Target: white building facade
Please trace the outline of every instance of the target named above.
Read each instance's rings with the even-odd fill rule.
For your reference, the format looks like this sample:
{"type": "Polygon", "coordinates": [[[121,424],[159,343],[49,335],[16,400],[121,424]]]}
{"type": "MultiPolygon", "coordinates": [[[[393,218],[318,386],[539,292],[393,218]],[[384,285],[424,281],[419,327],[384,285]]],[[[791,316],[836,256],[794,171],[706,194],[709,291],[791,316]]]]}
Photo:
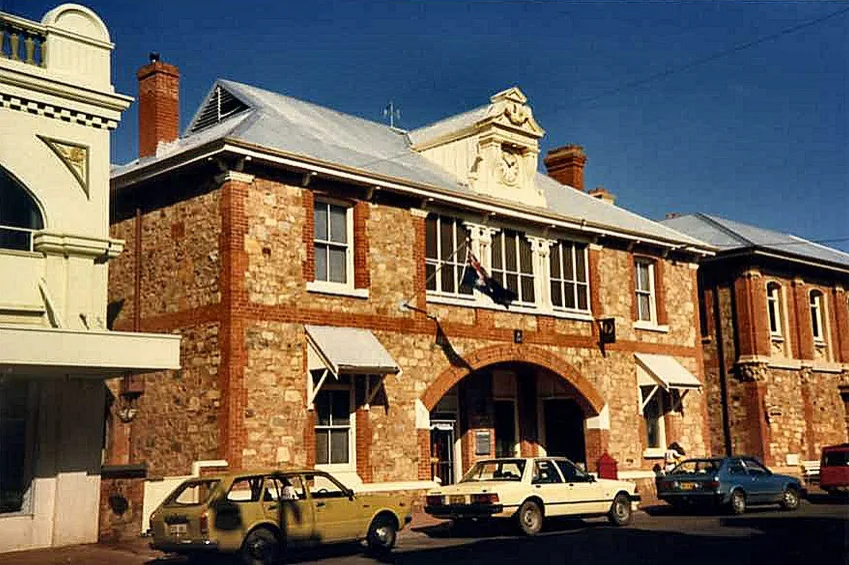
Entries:
{"type": "Polygon", "coordinates": [[[133,99],[115,92],[110,75],[112,45],[106,27],[97,15],[81,5],[64,4],[47,13],[40,23],[0,13],[0,552],[97,541],[106,379],[179,368],[179,336],[113,332],[107,329],[107,272],[109,261],[122,252],[124,242],[109,237],[109,136],[133,99]]]}

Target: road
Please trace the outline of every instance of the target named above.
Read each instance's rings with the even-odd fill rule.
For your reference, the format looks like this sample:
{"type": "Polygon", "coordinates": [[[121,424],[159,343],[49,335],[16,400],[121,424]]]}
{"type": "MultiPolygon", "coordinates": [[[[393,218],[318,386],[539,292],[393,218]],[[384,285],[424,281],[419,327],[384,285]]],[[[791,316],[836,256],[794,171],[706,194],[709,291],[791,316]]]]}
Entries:
{"type": "MultiPolygon", "coordinates": [[[[632,524],[625,528],[613,528],[603,519],[549,521],[541,534],[533,538],[518,537],[510,527],[483,526],[459,532],[442,525],[418,528],[401,533],[397,549],[382,562],[402,565],[501,564],[577,564],[716,565],[847,565],[849,561],[849,504],[832,502],[820,497],[803,503],[797,512],[783,512],[773,508],[749,509],[744,516],[736,517],[707,513],[692,515],[673,514],[665,506],[637,513],[632,524]]],[[[183,558],[162,556],[150,550],[140,550],[142,543],[134,547],[112,548],[94,545],[0,555],[0,565],[186,565],[183,558]]],[[[289,555],[286,562],[301,565],[376,565],[376,561],[364,555],[359,546],[338,546],[289,555]]],[[[227,561],[215,560],[216,565],[227,561]]]]}

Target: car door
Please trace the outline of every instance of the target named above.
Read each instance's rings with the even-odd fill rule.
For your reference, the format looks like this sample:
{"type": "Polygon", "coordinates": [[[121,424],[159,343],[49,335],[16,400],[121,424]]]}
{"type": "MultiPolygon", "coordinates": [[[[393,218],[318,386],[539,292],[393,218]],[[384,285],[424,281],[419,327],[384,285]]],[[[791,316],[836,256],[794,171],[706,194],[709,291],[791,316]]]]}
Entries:
{"type": "Polygon", "coordinates": [[[610,502],[604,499],[602,486],[594,481],[592,477],[579,469],[571,461],[564,459],[557,459],[556,463],[564,478],[566,490],[566,500],[564,505],[564,513],[573,514],[588,514],[606,512],[610,506],[610,502]]]}
{"type": "Polygon", "coordinates": [[[780,489],[773,477],[771,472],[756,460],[747,458],[743,462],[751,479],[751,485],[749,489],[749,501],[752,503],[766,503],[778,500],[781,494],[780,489]]]}
{"type": "Polygon", "coordinates": [[[265,507],[266,515],[277,523],[284,534],[289,545],[306,545],[314,540],[314,509],[312,500],[308,498],[301,475],[286,473],[272,475],[266,479],[265,507]]]}
{"type": "Polygon", "coordinates": [[[360,508],[352,492],[327,473],[323,472],[313,472],[304,475],[306,485],[313,504],[315,515],[315,534],[318,542],[334,542],[354,540],[360,535],[361,525],[360,508]]]}
{"type": "Polygon", "coordinates": [[[532,471],[531,485],[532,493],[542,498],[545,508],[545,514],[549,516],[565,514],[566,510],[567,493],[563,479],[554,461],[550,459],[535,459],[532,471]]]}

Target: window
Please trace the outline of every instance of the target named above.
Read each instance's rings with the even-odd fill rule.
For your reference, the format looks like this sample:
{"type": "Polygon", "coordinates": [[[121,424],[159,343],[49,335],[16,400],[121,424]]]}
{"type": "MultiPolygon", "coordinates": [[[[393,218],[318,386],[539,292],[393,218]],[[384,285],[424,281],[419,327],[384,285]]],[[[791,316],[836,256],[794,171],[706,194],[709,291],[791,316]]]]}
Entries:
{"type": "Polygon", "coordinates": [[[460,483],[498,480],[499,481],[521,481],[525,467],[525,459],[501,459],[497,460],[478,461],[463,477],[460,483]]]}
{"type": "Polygon", "coordinates": [[[256,477],[244,477],[236,479],[232,484],[230,489],[227,494],[226,499],[232,502],[256,502],[260,501],[263,490],[263,477],[256,477]]]}
{"type": "Polygon", "coordinates": [[[165,501],[164,506],[169,507],[177,507],[203,504],[208,501],[212,494],[218,487],[220,481],[212,479],[202,479],[196,480],[188,481],[182,485],[170,495],[165,501]]]}
{"type": "Polygon", "coordinates": [[[431,215],[426,218],[426,268],[427,290],[437,292],[452,294],[473,295],[473,290],[471,286],[463,283],[463,278],[466,261],[466,251],[465,246],[469,235],[468,230],[463,227],[461,221],[443,216],[431,215]]]}
{"type": "Polygon", "coordinates": [[[35,201],[23,185],[0,166],[0,248],[17,250],[32,251],[32,232],[44,228],[42,215],[35,201]]]}
{"type": "Polygon", "coordinates": [[[340,498],[345,498],[349,496],[349,490],[331,476],[319,473],[305,475],[306,482],[309,487],[310,492],[313,499],[340,498]]]}
{"type": "Polygon", "coordinates": [[[314,210],[315,276],[315,280],[345,285],[352,285],[353,258],[351,246],[352,237],[352,209],[344,206],[316,200],[314,210]]]}
{"type": "Polygon", "coordinates": [[[575,482],[589,482],[589,476],[583,471],[575,466],[571,461],[565,460],[556,460],[556,463],[560,470],[566,482],[572,483],[575,482]]]}
{"type": "Polygon", "coordinates": [[[32,419],[28,418],[29,406],[29,386],[27,382],[10,380],[0,383],[0,513],[13,513],[29,511],[31,497],[33,440],[32,419]]]}
{"type": "Polygon", "coordinates": [[[553,462],[549,460],[536,461],[534,468],[534,474],[532,480],[532,484],[555,484],[562,483],[563,481],[557,468],[553,462]]]}
{"type": "Polygon", "coordinates": [[[504,230],[492,238],[492,277],[507,289],[515,292],[519,303],[531,304],[535,302],[534,274],[532,257],[533,256],[530,242],[519,233],[511,230],[504,230]]]}
{"type": "Polygon", "coordinates": [[[655,386],[640,386],[641,396],[641,403],[644,404],[643,413],[646,429],[648,449],[664,449],[666,444],[664,419],[665,407],[664,391],[655,386]]]}
{"type": "Polygon", "coordinates": [[[552,246],[550,254],[550,277],[551,299],[553,306],[572,310],[577,310],[585,312],[589,310],[589,290],[586,253],[586,246],[573,243],[560,241],[552,246]]]}
{"type": "Polygon", "coordinates": [[[812,330],[813,338],[815,341],[822,342],[825,340],[825,335],[823,323],[823,294],[820,290],[815,290],[810,292],[810,306],[812,330]]]}
{"type": "Polygon", "coordinates": [[[635,282],[637,321],[656,323],[656,304],[654,272],[655,274],[654,263],[651,261],[638,259],[635,263],[635,282]]]}
{"type": "Polygon", "coordinates": [[[316,423],[315,430],[316,464],[322,465],[335,464],[348,464],[352,462],[351,449],[351,391],[349,387],[341,388],[330,388],[332,385],[324,385],[315,398],[316,423]]]}
{"type": "Polygon", "coordinates": [[[747,470],[750,475],[757,476],[769,475],[770,471],[765,468],[762,464],[757,461],[753,459],[744,459],[743,461],[747,470]]]}
{"type": "Polygon", "coordinates": [[[771,282],[767,284],[767,303],[770,333],[773,337],[779,337],[782,335],[781,312],[781,288],[776,282],[771,282]]]}

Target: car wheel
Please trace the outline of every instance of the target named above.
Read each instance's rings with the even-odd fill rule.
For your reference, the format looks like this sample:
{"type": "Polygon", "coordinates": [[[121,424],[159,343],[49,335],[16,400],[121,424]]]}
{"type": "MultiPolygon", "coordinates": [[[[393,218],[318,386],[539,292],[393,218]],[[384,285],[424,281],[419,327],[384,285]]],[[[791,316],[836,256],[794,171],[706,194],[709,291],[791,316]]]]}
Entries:
{"type": "Polygon", "coordinates": [[[520,530],[526,535],[530,536],[535,535],[541,531],[543,523],[543,511],[539,504],[533,501],[528,500],[521,505],[517,513],[517,519],[520,530]]]}
{"type": "Polygon", "coordinates": [[[376,553],[384,553],[388,552],[394,547],[397,536],[397,527],[394,521],[389,516],[382,515],[375,518],[370,525],[367,536],[367,544],[370,551],[376,553]]]}
{"type": "Polygon", "coordinates": [[[800,503],[799,492],[794,487],[788,487],[784,490],[780,504],[783,509],[789,511],[795,510],[799,507],[800,503]]]}
{"type": "Polygon", "coordinates": [[[741,490],[737,489],[731,493],[729,506],[732,513],[736,515],[740,515],[744,513],[746,509],[746,500],[745,493],[741,490]]]}
{"type": "Polygon", "coordinates": [[[270,565],[278,563],[281,559],[282,555],[282,549],[279,541],[277,537],[273,532],[266,528],[258,528],[251,531],[247,536],[243,542],[239,557],[242,564],[247,565],[270,565]]]}
{"type": "Polygon", "coordinates": [[[630,497],[623,493],[618,493],[615,498],[608,513],[608,519],[610,523],[616,526],[626,526],[632,521],[632,509],[630,497]]]}

